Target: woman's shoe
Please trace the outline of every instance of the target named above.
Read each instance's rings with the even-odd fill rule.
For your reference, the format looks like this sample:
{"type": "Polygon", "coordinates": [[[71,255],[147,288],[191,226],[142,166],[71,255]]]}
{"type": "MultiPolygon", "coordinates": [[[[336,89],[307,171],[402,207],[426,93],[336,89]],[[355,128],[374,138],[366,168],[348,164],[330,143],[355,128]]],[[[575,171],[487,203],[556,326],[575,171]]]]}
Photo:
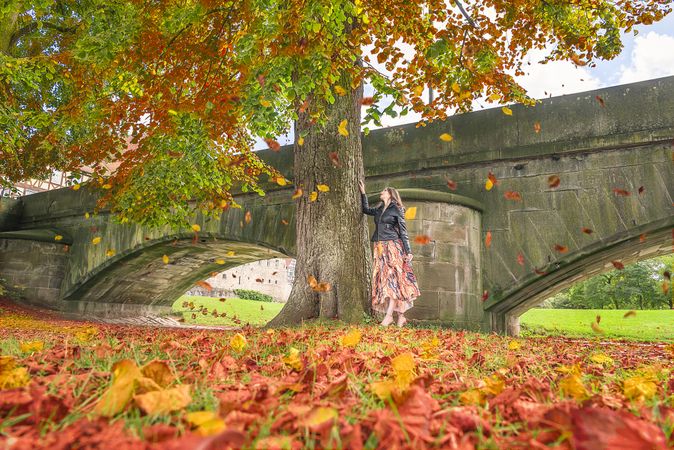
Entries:
{"type": "Polygon", "coordinates": [[[399,315],[398,319],[397,324],[399,327],[404,327],[404,326],[407,322],[407,320],[403,315],[399,315]]]}
{"type": "Polygon", "coordinates": [[[381,324],[383,326],[389,326],[393,321],[393,316],[391,315],[386,315],[382,321],[381,324]]]}

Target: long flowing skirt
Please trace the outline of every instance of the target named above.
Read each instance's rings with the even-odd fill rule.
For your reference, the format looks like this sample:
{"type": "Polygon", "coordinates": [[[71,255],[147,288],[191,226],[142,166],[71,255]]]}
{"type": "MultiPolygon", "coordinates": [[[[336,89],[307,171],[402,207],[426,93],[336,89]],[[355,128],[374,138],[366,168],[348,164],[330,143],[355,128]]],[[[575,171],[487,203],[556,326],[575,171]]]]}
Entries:
{"type": "Polygon", "coordinates": [[[412,307],[414,301],[420,294],[416,278],[411,263],[404,260],[404,249],[401,239],[396,240],[378,241],[373,242],[373,253],[372,304],[374,312],[386,313],[387,304],[386,299],[390,297],[394,302],[393,312],[403,313],[412,307]]]}

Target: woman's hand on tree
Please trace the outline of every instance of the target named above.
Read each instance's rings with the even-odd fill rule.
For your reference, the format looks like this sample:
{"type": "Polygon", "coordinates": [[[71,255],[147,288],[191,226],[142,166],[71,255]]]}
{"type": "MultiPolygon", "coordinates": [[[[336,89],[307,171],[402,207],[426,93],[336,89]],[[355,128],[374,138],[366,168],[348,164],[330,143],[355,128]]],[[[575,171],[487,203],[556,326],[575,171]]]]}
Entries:
{"type": "Polygon", "coordinates": [[[365,192],[365,186],[363,181],[361,180],[359,180],[358,183],[360,192],[364,194],[365,192]]]}

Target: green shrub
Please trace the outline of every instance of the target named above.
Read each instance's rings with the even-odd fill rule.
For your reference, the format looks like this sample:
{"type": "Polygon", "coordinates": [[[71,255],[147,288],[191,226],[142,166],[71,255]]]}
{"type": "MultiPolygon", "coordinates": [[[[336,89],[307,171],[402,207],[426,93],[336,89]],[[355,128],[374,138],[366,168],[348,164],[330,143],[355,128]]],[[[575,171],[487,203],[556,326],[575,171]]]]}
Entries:
{"type": "Polygon", "coordinates": [[[234,292],[238,297],[242,299],[258,301],[265,302],[272,302],[274,301],[273,297],[255,290],[239,289],[235,289],[234,292]]]}

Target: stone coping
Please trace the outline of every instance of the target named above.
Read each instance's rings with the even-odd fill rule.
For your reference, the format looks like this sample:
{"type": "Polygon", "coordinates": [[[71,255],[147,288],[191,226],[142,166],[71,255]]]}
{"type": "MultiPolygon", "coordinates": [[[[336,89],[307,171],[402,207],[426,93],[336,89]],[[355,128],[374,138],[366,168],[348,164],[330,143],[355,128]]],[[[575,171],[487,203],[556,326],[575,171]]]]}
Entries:
{"type": "MultiPolygon", "coordinates": [[[[438,202],[464,206],[475,210],[482,213],[485,209],[483,204],[477,200],[464,196],[452,193],[418,188],[404,188],[397,189],[401,197],[405,201],[413,201],[438,202]]],[[[368,194],[368,201],[372,204],[379,201],[379,194],[368,194]]]]}
{"type": "Polygon", "coordinates": [[[27,240],[52,243],[66,245],[72,245],[73,241],[72,237],[66,233],[55,229],[31,229],[29,230],[24,230],[0,232],[0,239],[12,239],[27,240]],[[58,235],[62,236],[62,239],[58,241],[54,238],[58,235]]]}

